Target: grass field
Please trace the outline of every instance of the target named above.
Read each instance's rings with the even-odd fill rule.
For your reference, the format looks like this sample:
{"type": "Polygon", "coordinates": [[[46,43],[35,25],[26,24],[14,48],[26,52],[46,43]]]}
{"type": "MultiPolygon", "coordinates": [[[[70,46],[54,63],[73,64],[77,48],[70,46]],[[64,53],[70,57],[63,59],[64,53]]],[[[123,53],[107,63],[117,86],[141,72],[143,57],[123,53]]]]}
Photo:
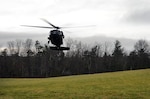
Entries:
{"type": "Polygon", "coordinates": [[[88,75],[72,76],[61,77],[51,78],[0,78],[0,99],[150,99],[150,69],[144,69],[146,70],[127,71],[121,72],[105,73],[88,75]]]}

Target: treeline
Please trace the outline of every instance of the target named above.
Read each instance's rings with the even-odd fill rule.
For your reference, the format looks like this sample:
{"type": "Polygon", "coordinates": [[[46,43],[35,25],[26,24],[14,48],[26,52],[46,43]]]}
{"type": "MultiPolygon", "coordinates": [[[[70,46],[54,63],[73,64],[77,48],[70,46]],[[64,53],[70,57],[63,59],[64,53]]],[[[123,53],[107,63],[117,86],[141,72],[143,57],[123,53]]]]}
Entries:
{"type": "Polygon", "coordinates": [[[150,51],[148,42],[145,40],[138,40],[134,46],[134,50],[130,52],[127,54],[125,50],[122,46],[120,41],[116,40],[114,43],[114,47],[111,51],[108,43],[103,44],[105,45],[100,44],[96,44],[91,47],[81,42],[70,39],[69,38],[66,42],[66,46],[70,47],[72,49],[69,51],[55,51],[50,49],[49,45],[43,45],[38,41],[33,42],[30,38],[25,41],[20,40],[10,41],[8,43],[8,47],[0,51],[0,77],[48,77],[59,76],[68,75],[89,74],[95,73],[110,72],[119,71],[130,70],[141,69],[150,68],[150,51]]]}

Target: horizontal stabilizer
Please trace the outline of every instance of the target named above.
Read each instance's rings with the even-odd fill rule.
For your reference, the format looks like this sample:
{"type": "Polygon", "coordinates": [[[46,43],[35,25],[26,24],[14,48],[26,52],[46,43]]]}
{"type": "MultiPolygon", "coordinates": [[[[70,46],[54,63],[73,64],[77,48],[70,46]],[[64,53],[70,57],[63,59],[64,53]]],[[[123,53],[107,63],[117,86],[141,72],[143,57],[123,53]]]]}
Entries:
{"type": "Polygon", "coordinates": [[[70,48],[68,47],[50,47],[50,49],[55,50],[70,50],[70,48]]]}

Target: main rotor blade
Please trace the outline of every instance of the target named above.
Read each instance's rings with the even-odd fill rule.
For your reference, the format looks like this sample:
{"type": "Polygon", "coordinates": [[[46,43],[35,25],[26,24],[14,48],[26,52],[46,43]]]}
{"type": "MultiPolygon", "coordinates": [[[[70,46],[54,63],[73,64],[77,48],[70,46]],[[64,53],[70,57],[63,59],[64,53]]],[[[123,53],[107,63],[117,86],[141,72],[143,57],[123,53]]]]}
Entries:
{"type": "Polygon", "coordinates": [[[60,27],[54,25],[45,19],[42,18],[40,19],[47,23],[53,27],[57,29],[60,29],[60,27]]]}
{"type": "Polygon", "coordinates": [[[85,26],[79,26],[67,27],[59,27],[62,28],[82,28],[91,27],[95,27],[97,25],[87,25],[85,26]]]}
{"type": "Polygon", "coordinates": [[[40,28],[44,28],[53,29],[55,27],[51,27],[41,26],[34,26],[26,25],[22,25],[20,26],[31,27],[40,28]]]}

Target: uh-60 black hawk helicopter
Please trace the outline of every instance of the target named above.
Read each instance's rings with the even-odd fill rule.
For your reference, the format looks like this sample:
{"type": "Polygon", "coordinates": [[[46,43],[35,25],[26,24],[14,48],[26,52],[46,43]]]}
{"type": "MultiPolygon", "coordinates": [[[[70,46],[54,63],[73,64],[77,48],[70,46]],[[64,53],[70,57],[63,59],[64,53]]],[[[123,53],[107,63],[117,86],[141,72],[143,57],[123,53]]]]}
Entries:
{"type": "Polygon", "coordinates": [[[50,25],[51,27],[42,26],[38,26],[24,25],[20,25],[22,26],[29,27],[44,28],[52,29],[50,32],[48,39],[48,45],[50,42],[50,40],[52,44],[56,46],[52,47],[54,46],[49,47],[53,50],[68,50],[71,48],[67,47],[61,47],[62,43],[63,45],[63,40],[64,36],[63,31],[62,31],[59,29],[65,28],[67,27],[59,27],[54,25],[48,21],[44,19],[40,19],[42,20],[50,25]]]}
{"type": "MultiPolygon", "coordinates": [[[[50,48],[53,50],[70,50],[70,48],[68,47],[61,47],[62,43],[63,45],[63,40],[64,36],[63,31],[60,30],[63,28],[75,28],[73,27],[59,27],[54,25],[45,19],[40,19],[42,20],[50,25],[52,27],[40,26],[36,26],[26,25],[22,25],[20,26],[32,27],[41,28],[45,28],[52,29],[50,32],[48,39],[48,43],[51,41],[52,44],[56,46],[53,47],[51,46],[50,48]]],[[[88,27],[86,26],[75,26],[78,27],[88,27]]]]}

